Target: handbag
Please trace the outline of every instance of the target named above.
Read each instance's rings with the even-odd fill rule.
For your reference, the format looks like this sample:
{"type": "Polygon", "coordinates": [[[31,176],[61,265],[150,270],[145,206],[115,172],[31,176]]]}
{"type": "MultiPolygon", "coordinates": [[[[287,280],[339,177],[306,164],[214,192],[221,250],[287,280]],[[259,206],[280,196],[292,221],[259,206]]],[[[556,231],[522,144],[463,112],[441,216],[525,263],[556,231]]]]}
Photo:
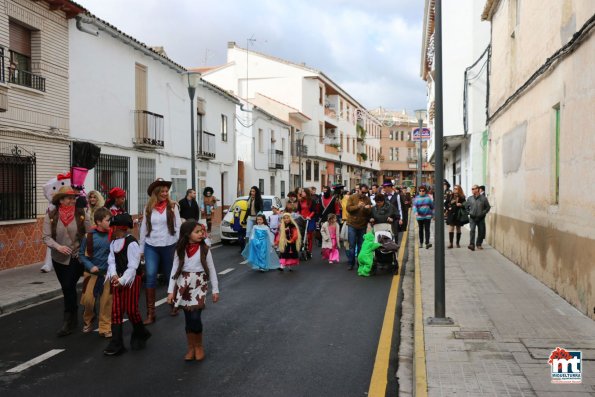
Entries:
{"type": "Polygon", "coordinates": [[[458,222],[461,226],[466,224],[469,223],[469,215],[467,209],[463,207],[460,207],[457,211],[457,220],[458,222]]]}

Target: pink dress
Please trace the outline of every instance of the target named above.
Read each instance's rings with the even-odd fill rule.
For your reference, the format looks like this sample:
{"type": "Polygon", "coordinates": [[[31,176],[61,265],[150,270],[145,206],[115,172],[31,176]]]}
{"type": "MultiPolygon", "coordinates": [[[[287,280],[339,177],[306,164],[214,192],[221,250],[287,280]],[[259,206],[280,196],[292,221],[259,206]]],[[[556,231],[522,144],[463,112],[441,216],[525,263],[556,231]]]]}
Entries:
{"type": "Polygon", "coordinates": [[[323,259],[326,259],[330,261],[337,262],[340,260],[338,247],[338,243],[337,226],[335,225],[329,225],[328,229],[332,246],[332,248],[326,248],[322,250],[323,259]]]}

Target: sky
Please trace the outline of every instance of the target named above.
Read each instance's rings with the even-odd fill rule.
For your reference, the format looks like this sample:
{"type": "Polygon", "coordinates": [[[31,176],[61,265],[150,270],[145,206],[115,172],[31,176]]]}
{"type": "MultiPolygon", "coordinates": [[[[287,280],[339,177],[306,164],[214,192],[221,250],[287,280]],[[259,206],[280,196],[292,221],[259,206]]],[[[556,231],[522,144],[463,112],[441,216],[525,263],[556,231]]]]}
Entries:
{"type": "Polygon", "coordinates": [[[419,76],[424,2],[420,0],[241,0],[75,0],[92,13],[149,46],[164,46],[167,54],[172,60],[186,67],[223,65],[226,61],[227,42],[234,41],[244,49],[249,43],[250,49],[297,63],[305,62],[310,67],[322,71],[368,109],[379,107],[394,110],[406,110],[410,113],[415,109],[427,107],[425,84],[419,76]]]}

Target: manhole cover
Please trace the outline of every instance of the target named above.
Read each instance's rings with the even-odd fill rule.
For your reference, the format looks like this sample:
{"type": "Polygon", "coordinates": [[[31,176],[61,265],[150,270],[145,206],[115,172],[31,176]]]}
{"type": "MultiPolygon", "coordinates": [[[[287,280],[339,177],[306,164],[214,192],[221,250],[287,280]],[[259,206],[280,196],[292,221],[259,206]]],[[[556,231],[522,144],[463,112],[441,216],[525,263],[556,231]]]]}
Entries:
{"type": "Polygon", "coordinates": [[[493,336],[490,331],[454,331],[455,340],[456,339],[475,339],[484,340],[493,339],[493,336]]]}
{"type": "Polygon", "coordinates": [[[29,284],[42,284],[45,282],[38,281],[34,281],[36,282],[32,282],[29,284]]]}

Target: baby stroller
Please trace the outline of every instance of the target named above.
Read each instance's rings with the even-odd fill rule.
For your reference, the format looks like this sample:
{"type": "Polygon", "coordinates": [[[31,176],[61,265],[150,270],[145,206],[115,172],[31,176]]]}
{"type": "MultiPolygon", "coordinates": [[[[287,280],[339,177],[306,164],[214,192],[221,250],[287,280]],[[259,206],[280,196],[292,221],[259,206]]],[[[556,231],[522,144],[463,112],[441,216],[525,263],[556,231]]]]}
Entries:
{"type": "Polygon", "coordinates": [[[308,252],[307,247],[308,247],[306,234],[307,234],[308,225],[310,221],[301,216],[299,216],[294,219],[298,227],[299,232],[302,237],[302,242],[301,247],[298,247],[300,254],[299,253],[300,260],[306,261],[311,258],[311,253],[308,252]]]}
{"type": "Polygon", "coordinates": [[[375,250],[374,260],[372,269],[372,273],[375,274],[377,270],[387,270],[392,271],[393,274],[398,274],[398,259],[397,255],[399,248],[399,246],[395,240],[392,231],[391,225],[386,223],[374,225],[374,231],[375,241],[382,245],[375,250]]]}

